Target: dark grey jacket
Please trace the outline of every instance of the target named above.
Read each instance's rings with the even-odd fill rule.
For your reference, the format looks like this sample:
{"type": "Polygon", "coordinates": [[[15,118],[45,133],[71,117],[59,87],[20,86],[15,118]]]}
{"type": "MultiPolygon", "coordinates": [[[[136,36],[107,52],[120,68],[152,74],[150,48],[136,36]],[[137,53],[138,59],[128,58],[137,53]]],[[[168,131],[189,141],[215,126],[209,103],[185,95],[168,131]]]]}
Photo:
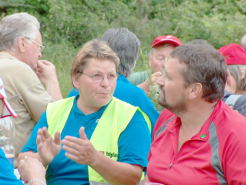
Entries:
{"type": "Polygon", "coordinates": [[[236,110],[240,113],[246,117],[246,95],[242,95],[240,96],[233,94],[232,94],[227,91],[225,91],[224,96],[222,100],[230,106],[235,110],[236,110]],[[227,101],[229,97],[233,100],[231,101],[227,101]],[[236,97],[233,97],[234,96],[236,97]]]}

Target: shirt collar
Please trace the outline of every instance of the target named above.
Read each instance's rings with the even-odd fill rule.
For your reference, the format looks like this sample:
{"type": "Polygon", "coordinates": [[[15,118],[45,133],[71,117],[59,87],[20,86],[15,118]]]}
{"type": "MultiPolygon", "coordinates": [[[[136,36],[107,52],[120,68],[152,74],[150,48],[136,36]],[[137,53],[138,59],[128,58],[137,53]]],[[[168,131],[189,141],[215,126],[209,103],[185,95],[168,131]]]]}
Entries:
{"type": "MultiPolygon", "coordinates": [[[[209,128],[212,122],[213,124],[215,117],[221,110],[220,110],[222,105],[222,101],[220,99],[215,106],[213,111],[209,117],[205,122],[198,133],[194,135],[191,139],[199,140],[204,141],[208,140],[209,132],[209,128]]],[[[171,122],[167,123],[167,130],[172,133],[173,133],[179,129],[181,124],[181,122],[180,118],[175,115],[174,119],[171,122]]]]}
{"type": "Polygon", "coordinates": [[[209,139],[209,128],[211,124],[215,121],[215,117],[221,110],[222,102],[223,101],[219,100],[214,107],[214,109],[210,116],[209,117],[205,122],[200,130],[192,139],[194,139],[206,141],[209,139]]]}
{"type": "Polygon", "coordinates": [[[103,106],[96,112],[86,115],[78,108],[77,104],[77,100],[79,97],[79,95],[78,95],[74,98],[73,107],[73,111],[77,114],[84,116],[90,117],[94,117],[95,115],[103,113],[106,108],[112,100],[107,104],[103,106]]]}
{"type": "Polygon", "coordinates": [[[0,54],[0,58],[6,58],[16,60],[16,58],[7,52],[3,51],[1,51],[0,54]]]}

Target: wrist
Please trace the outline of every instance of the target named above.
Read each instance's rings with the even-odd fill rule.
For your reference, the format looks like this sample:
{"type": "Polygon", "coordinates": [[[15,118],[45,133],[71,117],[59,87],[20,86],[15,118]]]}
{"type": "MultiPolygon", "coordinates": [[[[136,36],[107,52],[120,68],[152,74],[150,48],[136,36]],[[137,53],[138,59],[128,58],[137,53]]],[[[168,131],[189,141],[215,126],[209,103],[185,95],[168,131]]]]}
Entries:
{"type": "Polygon", "coordinates": [[[46,185],[45,179],[40,179],[42,178],[38,179],[40,178],[34,178],[30,179],[30,180],[27,185],[46,185]]]}
{"type": "Polygon", "coordinates": [[[103,153],[98,151],[96,151],[95,156],[91,163],[88,165],[91,166],[93,168],[97,166],[98,160],[99,162],[102,155],[103,157],[103,153]]]}
{"type": "Polygon", "coordinates": [[[46,160],[42,158],[40,159],[42,160],[40,160],[44,167],[47,168],[47,167],[50,163],[52,160],[49,159],[48,161],[46,158],[46,160]]]}
{"type": "Polygon", "coordinates": [[[138,85],[138,87],[144,90],[147,95],[149,94],[149,89],[150,83],[151,83],[149,79],[148,79],[142,83],[138,85]]]}
{"type": "Polygon", "coordinates": [[[52,78],[50,78],[45,80],[44,85],[50,87],[48,86],[53,86],[54,84],[57,85],[59,84],[59,82],[56,76],[52,78]]]}

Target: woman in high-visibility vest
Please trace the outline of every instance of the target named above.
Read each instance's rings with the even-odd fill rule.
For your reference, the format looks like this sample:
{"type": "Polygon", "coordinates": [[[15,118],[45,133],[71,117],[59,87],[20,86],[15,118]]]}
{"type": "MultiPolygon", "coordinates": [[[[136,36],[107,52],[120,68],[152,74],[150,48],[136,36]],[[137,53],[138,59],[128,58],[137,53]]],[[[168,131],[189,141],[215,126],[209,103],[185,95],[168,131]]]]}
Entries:
{"type": "Polygon", "coordinates": [[[86,43],[78,53],[73,62],[71,75],[73,84],[79,91],[78,96],[65,99],[49,104],[46,111],[42,116],[34,129],[32,134],[27,144],[22,151],[20,158],[24,155],[35,156],[40,159],[47,168],[46,176],[47,184],[57,185],[66,184],[123,184],[130,185],[138,184],[143,174],[143,170],[147,165],[147,157],[151,141],[150,134],[150,122],[148,118],[140,109],[118,99],[112,96],[116,85],[117,73],[117,68],[119,61],[118,57],[109,47],[105,42],[97,40],[93,40],[86,43]]]}

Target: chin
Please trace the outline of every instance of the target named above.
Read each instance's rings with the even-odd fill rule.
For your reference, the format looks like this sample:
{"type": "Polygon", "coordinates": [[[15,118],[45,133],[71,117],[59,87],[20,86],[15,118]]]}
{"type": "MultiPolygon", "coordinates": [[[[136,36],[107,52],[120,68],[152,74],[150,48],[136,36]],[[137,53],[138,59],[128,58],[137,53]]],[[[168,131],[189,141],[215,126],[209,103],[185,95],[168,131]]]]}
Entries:
{"type": "Polygon", "coordinates": [[[112,97],[109,98],[99,99],[98,102],[99,105],[100,103],[101,107],[107,104],[111,101],[112,97]]]}
{"type": "Polygon", "coordinates": [[[158,103],[162,106],[166,105],[166,101],[164,97],[162,92],[161,91],[158,97],[158,103]]]}
{"type": "Polygon", "coordinates": [[[162,106],[166,108],[169,107],[167,103],[165,101],[158,99],[158,103],[162,106]]]}
{"type": "Polygon", "coordinates": [[[36,73],[38,69],[38,66],[36,65],[32,65],[30,66],[36,73]]]}

